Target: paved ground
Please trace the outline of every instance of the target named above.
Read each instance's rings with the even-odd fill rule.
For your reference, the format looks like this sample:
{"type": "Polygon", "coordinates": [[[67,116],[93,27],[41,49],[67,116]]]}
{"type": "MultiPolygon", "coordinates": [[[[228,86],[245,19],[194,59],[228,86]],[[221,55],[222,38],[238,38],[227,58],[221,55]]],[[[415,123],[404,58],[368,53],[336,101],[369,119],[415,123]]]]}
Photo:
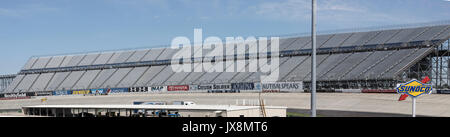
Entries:
{"type": "MultiPolygon", "coordinates": [[[[317,93],[317,101],[318,113],[327,112],[327,116],[409,116],[411,112],[411,99],[409,98],[405,101],[397,101],[399,94],[371,94],[349,93],[317,93]],[[346,114],[344,115],[337,115],[339,114],[346,114]]],[[[193,94],[134,94],[120,95],[98,96],[72,96],[58,97],[54,96],[48,97],[48,101],[43,104],[50,104],[54,105],[61,104],[130,104],[134,101],[193,101],[199,104],[214,104],[229,105],[241,104],[244,99],[247,105],[255,102],[258,98],[259,94],[255,93],[237,93],[217,94],[195,93],[193,94]]],[[[417,99],[417,115],[430,116],[443,116],[450,117],[450,95],[440,95],[434,94],[432,95],[424,95],[417,99]]],[[[298,111],[309,109],[310,103],[310,93],[266,93],[261,95],[266,101],[266,105],[277,106],[285,106],[298,111]]],[[[17,109],[22,107],[20,106],[40,105],[42,96],[37,98],[22,100],[14,100],[0,101],[0,109],[17,109]]]]}
{"type": "MultiPolygon", "coordinates": [[[[411,114],[403,114],[387,113],[367,112],[346,111],[336,110],[317,110],[317,116],[320,117],[411,117],[411,114]]],[[[310,115],[310,109],[288,109],[287,112],[294,113],[302,114],[303,115],[299,117],[309,117],[310,115]]],[[[417,115],[417,117],[427,117],[429,116],[417,115]]]]}

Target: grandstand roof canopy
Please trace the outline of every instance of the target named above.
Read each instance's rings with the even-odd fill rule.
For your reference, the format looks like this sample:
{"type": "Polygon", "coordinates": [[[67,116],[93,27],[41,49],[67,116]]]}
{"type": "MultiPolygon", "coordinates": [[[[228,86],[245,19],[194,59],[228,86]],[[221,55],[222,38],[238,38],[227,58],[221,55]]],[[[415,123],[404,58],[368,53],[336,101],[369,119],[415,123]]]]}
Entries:
{"type": "MultiPolygon", "coordinates": [[[[156,49],[145,49],[121,51],[111,51],[107,52],[57,56],[33,57],[28,61],[9,87],[4,91],[10,93],[84,89],[136,87],[153,86],[206,84],[219,83],[254,82],[260,81],[261,72],[183,72],[177,73],[173,72],[170,66],[171,58],[179,50],[168,48],[160,48],[156,49]]],[[[318,52],[317,60],[318,64],[317,77],[319,81],[371,80],[396,79],[398,75],[433,51],[433,46],[439,45],[450,38],[450,25],[437,25],[432,26],[398,29],[362,32],[355,32],[321,35],[317,36],[318,52]]],[[[276,81],[308,81],[310,77],[310,67],[311,41],[309,36],[304,37],[292,37],[280,39],[280,63],[279,68],[280,76],[276,81]]],[[[235,56],[223,57],[228,61],[235,61],[235,56]]],[[[247,70],[249,62],[246,58],[245,67],[235,69],[247,70]]],[[[226,68],[235,66],[224,66],[226,68]]]]}

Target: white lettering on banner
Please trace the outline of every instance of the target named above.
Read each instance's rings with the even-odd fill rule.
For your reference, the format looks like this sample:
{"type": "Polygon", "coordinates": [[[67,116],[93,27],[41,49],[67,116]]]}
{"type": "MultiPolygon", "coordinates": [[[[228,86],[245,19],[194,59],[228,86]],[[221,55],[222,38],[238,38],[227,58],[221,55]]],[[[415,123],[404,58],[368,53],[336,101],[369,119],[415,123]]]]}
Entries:
{"type": "Polygon", "coordinates": [[[213,89],[231,89],[231,84],[219,84],[221,85],[217,84],[219,85],[213,85],[213,89]]]}
{"type": "Polygon", "coordinates": [[[52,95],[52,92],[37,92],[36,95],[39,96],[48,96],[52,95]]]}
{"type": "Polygon", "coordinates": [[[197,91],[198,90],[207,90],[212,89],[213,86],[211,85],[198,85],[197,91]]]}
{"type": "Polygon", "coordinates": [[[231,84],[217,84],[213,85],[199,85],[189,86],[194,88],[191,88],[191,90],[217,90],[226,89],[230,89],[232,88],[231,84]]]}
{"type": "Polygon", "coordinates": [[[296,91],[303,90],[303,83],[301,82],[278,82],[276,83],[261,83],[262,85],[262,89],[265,90],[272,90],[289,91],[296,91]]]}
{"type": "Polygon", "coordinates": [[[160,92],[167,91],[165,86],[154,86],[156,87],[151,87],[151,91],[154,92],[160,92]]]}
{"type": "Polygon", "coordinates": [[[26,94],[24,93],[15,93],[11,94],[6,94],[4,95],[6,99],[7,98],[13,98],[22,97],[26,97],[26,94]]]}

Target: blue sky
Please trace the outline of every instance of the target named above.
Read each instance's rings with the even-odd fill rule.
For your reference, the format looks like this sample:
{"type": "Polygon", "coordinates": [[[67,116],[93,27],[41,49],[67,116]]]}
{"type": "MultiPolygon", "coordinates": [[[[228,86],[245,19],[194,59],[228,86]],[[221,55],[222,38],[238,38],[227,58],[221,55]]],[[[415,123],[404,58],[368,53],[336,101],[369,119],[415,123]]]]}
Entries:
{"type": "MultiPolygon", "coordinates": [[[[106,50],[111,50],[141,47],[158,47],[158,45],[168,45],[174,37],[181,36],[193,37],[193,28],[202,28],[204,37],[209,36],[225,37],[230,36],[267,36],[310,32],[310,0],[159,0],[0,0],[0,74],[6,74],[17,73],[31,56],[106,50]]],[[[416,23],[437,21],[450,19],[450,2],[445,0],[318,0],[319,9],[318,14],[318,31],[388,25],[416,23]]]]}

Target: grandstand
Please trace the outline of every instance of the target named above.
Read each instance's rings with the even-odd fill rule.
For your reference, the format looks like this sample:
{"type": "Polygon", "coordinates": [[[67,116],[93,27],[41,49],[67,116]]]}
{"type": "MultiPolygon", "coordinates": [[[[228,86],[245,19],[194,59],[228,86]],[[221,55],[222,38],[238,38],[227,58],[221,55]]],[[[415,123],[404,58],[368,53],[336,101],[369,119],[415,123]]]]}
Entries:
{"type": "MultiPolygon", "coordinates": [[[[431,76],[434,88],[446,88],[449,84],[447,69],[450,65],[448,61],[450,54],[449,40],[450,36],[450,25],[434,25],[394,29],[388,29],[360,32],[352,32],[318,35],[317,68],[318,90],[353,89],[393,89],[397,83],[403,82],[413,79],[420,79],[425,76],[431,76]]],[[[55,56],[31,57],[12,82],[2,93],[40,93],[57,91],[124,88],[187,85],[226,84],[235,83],[259,83],[261,72],[188,72],[174,73],[171,68],[172,57],[178,50],[167,48],[158,48],[154,49],[143,49],[55,56]]],[[[298,37],[288,37],[280,39],[280,64],[279,68],[280,76],[277,82],[303,82],[304,90],[309,89],[310,73],[311,40],[309,36],[298,37]]],[[[237,58],[233,56],[226,56],[224,61],[246,60],[247,66],[239,69],[247,69],[249,60],[254,59],[247,54],[245,58],[237,58]]],[[[205,60],[192,58],[190,60],[205,60]]]]}
{"type": "Polygon", "coordinates": [[[4,91],[11,82],[12,82],[16,75],[0,75],[0,93],[4,91]]]}

